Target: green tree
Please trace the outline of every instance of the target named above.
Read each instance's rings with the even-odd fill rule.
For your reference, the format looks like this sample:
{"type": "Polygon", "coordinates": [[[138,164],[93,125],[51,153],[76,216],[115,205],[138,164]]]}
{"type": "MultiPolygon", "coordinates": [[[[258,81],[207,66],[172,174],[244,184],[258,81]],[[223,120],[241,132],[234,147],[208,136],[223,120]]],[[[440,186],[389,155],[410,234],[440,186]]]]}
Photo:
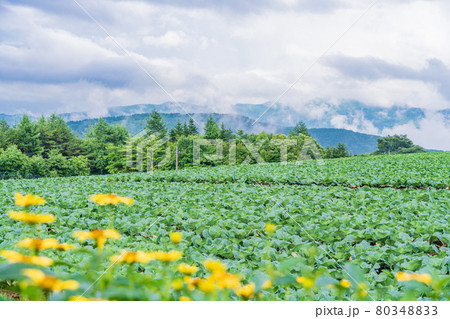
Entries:
{"type": "Polygon", "coordinates": [[[29,173],[30,165],[30,161],[28,157],[20,151],[16,145],[11,145],[5,150],[0,152],[0,166],[1,174],[7,177],[19,177],[29,173]]]}
{"type": "Polygon", "coordinates": [[[183,134],[181,135],[185,136],[188,136],[189,134],[189,128],[187,122],[184,122],[182,126],[182,130],[183,134]]]}
{"type": "Polygon", "coordinates": [[[327,147],[325,151],[325,157],[328,158],[338,158],[349,157],[350,155],[344,143],[338,143],[336,147],[327,147]]]}
{"type": "Polygon", "coordinates": [[[160,113],[155,110],[153,110],[149,118],[146,119],[146,123],[145,130],[146,130],[148,135],[150,135],[158,133],[162,136],[166,136],[167,134],[167,128],[163,118],[160,113]]]}
{"type": "Polygon", "coordinates": [[[299,136],[297,135],[301,134],[308,136],[311,136],[308,129],[306,125],[303,121],[299,121],[293,129],[289,131],[289,135],[290,137],[295,136],[299,136]]]}
{"type": "Polygon", "coordinates": [[[27,115],[23,115],[22,119],[16,127],[14,131],[14,142],[22,152],[23,153],[28,156],[39,155],[43,152],[43,148],[41,143],[40,136],[36,124],[31,122],[31,121],[27,115]]]}
{"type": "Polygon", "coordinates": [[[176,126],[170,130],[170,136],[172,141],[176,141],[179,137],[184,135],[184,132],[183,127],[180,121],[181,120],[178,120],[176,126]]]}
{"type": "Polygon", "coordinates": [[[190,117],[189,120],[188,125],[187,136],[192,135],[199,135],[198,129],[192,117],[190,117]]]}
{"type": "Polygon", "coordinates": [[[10,127],[4,118],[3,117],[0,121],[0,149],[6,149],[9,145],[11,142],[11,135],[12,131],[10,127]]]}
{"type": "Polygon", "coordinates": [[[101,118],[95,125],[91,126],[86,135],[85,146],[87,151],[87,155],[90,165],[90,171],[94,174],[104,174],[108,172],[107,167],[113,164],[108,161],[112,158],[108,156],[108,149],[112,146],[121,146],[125,145],[129,137],[129,134],[125,127],[117,125],[110,126],[106,120],[101,118]]]}
{"type": "Polygon", "coordinates": [[[224,140],[228,140],[232,138],[233,137],[233,133],[231,129],[229,129],[225,128],[225,126],[223,122],[221,124],[220,133],[219,131],[220,138],[224,140]]]}
{"type": "Polygon", "coordinates": [[[380,154],[403,153],[409,153],[422,152],[425,150],[419,146],[415,146],[413,142],[405,135],[396,135],[392,136],[388,136],[377,139],[377,146],[378,148],[377,153],[380,154]]]}
{"type": "Polygon", "coordinates": [[[210,114],[206,120],[204,131],[204,137],[207,139],[215,139],[220,138],[220,131],[217,123],[212,116],[210,114]]]}
{"type": "Polygon", "coordinates": [[[48,118],[48,124],[50,132],[50,143],[56,146],[52,147],[58,149],[62,155],[67,156],[78,156],[83,153],[82,143],[80,139],[76,136],[75,136],[70,128],[61,116],[53,114],[48,118]]]}

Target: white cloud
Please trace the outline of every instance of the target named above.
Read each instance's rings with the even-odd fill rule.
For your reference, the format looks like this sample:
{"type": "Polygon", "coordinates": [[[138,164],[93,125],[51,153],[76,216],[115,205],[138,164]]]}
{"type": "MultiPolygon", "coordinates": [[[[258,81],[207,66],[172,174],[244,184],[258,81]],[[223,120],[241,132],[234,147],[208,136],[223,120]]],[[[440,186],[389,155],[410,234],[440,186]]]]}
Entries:
{"type": "MultiPolygon", "coordinates": [[[[273,100],[294,82],[298,77],[367,7],[372,0],[348,0],[322,1],[312,0],[254,1],[165,1],[114,1],[110,0],[84,1],[80,2],[130,54],[178,100],[215,107],[217,111],[228,110],[233,103],[260,103],[273,100]]],[[[36,2],[18,0],[1,3],[0,11],[0,112],[8,112],[12,105],[18,110],[28,109],[35,112],[93,110],[101,114],[108,106],[145,103],[160,103],[171,99],[115,45],[113,41],[73,4],[45,0],[36,2]]],[[[379,1],[333,48],[328,56],[338,55],[357,58],[372,57],[393,65],[403,65],[413,70],[426,70],[430,58],[441,60],[444,67],[450,68],[450,45],[447,40],[447,34],[450,29],[450,2],[442,0],[379,1]]],[[[320,61],[279,101],[310,113],[315,119],[326,115],[326,107],[310,109],[307,102],[318,98],[336,103],[350,99],[381,106],[406,105],[434,110],[450,107],[449,94],[440,83],[430,80],[429,73],[415,78],[392,78],[362,79],[343,74],[320,61]]],[[[335,126],[364,127],[372,133],[373,125],[363,119],[348,121],[340,117],[334,119],[335,126]]],[[[423,122],[424,134],[432,135],[423,122]]],[[[438,134],[448,133],[443,128],[438,134]]]]}

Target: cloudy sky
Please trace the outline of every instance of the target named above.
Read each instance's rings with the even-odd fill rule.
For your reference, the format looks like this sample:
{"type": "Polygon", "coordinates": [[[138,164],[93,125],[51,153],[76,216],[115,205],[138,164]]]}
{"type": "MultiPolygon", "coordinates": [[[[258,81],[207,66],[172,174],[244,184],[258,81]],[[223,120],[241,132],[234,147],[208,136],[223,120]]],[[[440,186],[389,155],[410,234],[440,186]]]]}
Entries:
{"type": "MultiPolygon", "coordinates": [[[[136,63],[150,75],[177,101],[213,106],[224,113],[233,103],[261,103],[274,100],[296,80],[369,6],[374,0],[215,0],[121,1],[113,0],[76,0],[89,13],[90,17],[72,0],[51,1],[0,0],[0,112],[7,113],[31,112],[36,113],[85,111],[100,115],[110,106],[146,103],[160,103],[172,100],[136,63]],[[118,48],[115,41],[129,53],[118,48]],[[101,27],[115,39],[109,38],[101,27]]],[[[449,129],[433,111],[450,108],[450,0],[379,0],[305,75],[299,82],[280,99],[281,103],[301,108],[309,101],[320,98],[335,103],[349,99],[380,106],[405,105],[424,108],[431,114],[420,127],[397,127],[392,132],[431,136],[438,129],[441,140],[450,150],[449,129]]]]}

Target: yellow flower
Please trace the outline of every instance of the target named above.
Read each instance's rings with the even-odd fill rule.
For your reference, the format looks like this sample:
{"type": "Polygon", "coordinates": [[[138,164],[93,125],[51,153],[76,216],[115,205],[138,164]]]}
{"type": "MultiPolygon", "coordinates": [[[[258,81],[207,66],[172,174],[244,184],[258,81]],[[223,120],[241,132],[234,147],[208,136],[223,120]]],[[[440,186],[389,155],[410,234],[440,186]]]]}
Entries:
{"type": "Polygon", "coordinates": [[[74,290],[79,288],[79,283],[73,280],[63,281],[56,278],[52,276],[47,275],[40,270],[36,269],[25,269],[22,273],[31,279],[28,283],[39,287],[44,290],[51,291],[74,290]]]}
{"type": "Polygon", "coordinates": [[[24,222],[29,224],[50,223],[55,221],[55,217],[53,215],[47,214],[38,214],[21,212],[11,211],[7,215],[12,219],[24,222]]]}
{"type": "Polygon", "coordinates": [[[191,266],[184,263],[181,263],[177,268],[178,271],[184,274],[191,275],[199,270],[197,266],[191,266]]]}
{"type": "Polygon", "coordinates": [[[126,263],[130,264],[137,263],[147,263],[150,261],[155,259],[155,257],[153,253],[146,253],[142,251],[133,252],[129,252],[123,251],[121,255],[115,255],[110,258],[111,262],[116,263],[116,262],[121,263],[126,263]]]}
{"type": "Polygon", "coordinates": [[[177,291],[181,290],[183,286],[183,280],[181,279],[177,279],[172,282],[172,288],[177,291]]]}
{"type": "Polygon", "coordinates": [[[246,285],[238,288],[234,291],[236,295],[244,298],[247,299],[253,298],[255,288],[255,284],[254,283],[250,283],[246,285]]]}
{"type": "Polygon", "coordinates": [[[174,261],[180,259],[183,255],[183,253],[178,251],[162,252],[164,251],[158,251],[154,253],[155,259],[166,262],[169,262],[174,261]]]}
{"type": "Polygon", "coordinates": [[[179,299],[179,301],[192,301],[192,299],[186,296],[181,296],[179,299]]]}
{"type": "Polygon", "coordinates": [[[58,244],[57,240],[53,238],[46,239],[34,238],[35,239],[30,238],[26,238],[18,243],[18,246],[21,247],[32,250],[36,250],[37,251],[55,248],[58,244]]]}
{"type": "Polygon", "coordinates": [[[208,279],[203,279],[198,283],[198,287],[202,292],[206,293],[210,293],[214,291],[215,291],[216,287],[214,282],[212,280],[208,279]]]}
{"type": "Polygon", "coordinates": [[[399,281],[408,281],[415,280],[424,284],[429,285],[432,283],[432,279],[431,275],[427,274],[409,273],[402,272],[398,272],[396,275],[396,279],[399,281]]]}
{"type": "Polygon", "coordinates": [[[210,260],[206,260],[204,263],[204,266],[210,271],[214,273],[215,272],[223,272],[226,270],[226,266],[224,265],[219,261],[210,260]]]}
{"type": "Polygon", "coordinates": [[[30,238],[26,238],[18,243],[18,246],[21,247],[28,249],[37,251],[49,249],[66,250],[64,251],[74,248],[75,246],[64,243],[62,244],[58,243],[56,239],[52,238],[45,239],[35,238],[34,239],[30,238]]]}
{"type": "Polygon", "coordinates": [[[218,288],[221,289],[227,289],[227,288],[231,289],[235,289],[239,287],[240,285],[240,278],[236,275],[226,272],[215,272],[209,276],[209,279],[212,280],[217,283],[218,288]]]}
{"type": "Polygon", "coordinates": [[[341,281],[340,279],[340,285],[345,288],[349,288],[351,286],[351,282],[350,281],[346,279],[342,279],[341,281]]]}
{"type": "Polygon", "coordinates": [[[272,282],[271,280],[267,280],[266,283],[265,281],[261,287],[261,289],[268,289],[272,286],[272,282]]]}
{"type": "Polygon", "coordinates": [[[171,232],[170,235],[170,240],[174,243],[179,243],[182,239],[182,233],[180,232],[171,232]]]}
{"type": "Polygon", "coordinates": [[[54,262],[53,260],[47,257],[39,256],[29,256],[23,255],[14,251],[5,250],[1,251],[1,256],[5,258],[7,258],[9,263],[25,263],[37,265],[45,267],[47,267],[53,264],[54,262]]]}
{"type": "Polygon", "coordinates": [[[114,194],[97,194],[90,197],[90,200],[93,201],[102,206],[105,205],[117,205],[121,203],[123,203],[127,205],[129,205],[133,204],[134,200],[130,198],[124,197],[119,196],[114,194]]]}
{"type": "Polygon", "coordinates": [[[364,298],[364,297],[368,296],[368,288],[366,284],[364,283],[358,283],[358,287],[357,285],[358,291],[358,295],[360,298],[364,298]]]}
{"type": "Polygon", "coordinates": [[[120,235],[116,230],[112,229],[103,230],[95,229],[97,230],[87,231],[76,231],[73,235],[73,236],[78,238],[80,241],[84,241],[88,239],[92,239],[96,240],[98,249],[100,251],[102,250],[106,241],[106,239],[120,239],[120,235]]]}
{"type": "Polygon", "coordinates": [[[103,299],[97,298],[87,298],[83,296],[79,295],[75,296],[73,296],[69,298],[69,301],[103,301],[103,299]]]}
{"type": "Polygon", "coordinates": [[[315,281],[309,278],[299,276],[296,280],[298,283],[302,284],[305,289],[309,289],[315,286],[315,281]]]}
{"type": "Polygon", "coordinates": [[[65,243],[61,243],[56,247],[55,248],[55,249],[64,251],[68,251],[67,250],[75,248],[75,245],[73,245],[65,243]]]}
{"type": "Polygon", "coordinates": [[[34,205],[45,205],[46,203],[45,199],[40,197],[36,195],[29,194],[25,195],[25,196],[19,193],[15,193],[15,204],[19,206],[26,207],[28,207],[34,205]]]}
{"type": "Polygon", "coordinates": [[[265,231],[269,234],[273,233],[273,231],[274,233],[276,229],[276,225],[271,223],[266,223],[265,226],[265,231]]]}
{"type": "Polygon", "coordinates": [[[185,276],[183,280],[188,285],[188,289],[192,291],[192,290],[196,289],[195,288],[202,279],[198,278],[192,278],[188,276],[185,276]]]}

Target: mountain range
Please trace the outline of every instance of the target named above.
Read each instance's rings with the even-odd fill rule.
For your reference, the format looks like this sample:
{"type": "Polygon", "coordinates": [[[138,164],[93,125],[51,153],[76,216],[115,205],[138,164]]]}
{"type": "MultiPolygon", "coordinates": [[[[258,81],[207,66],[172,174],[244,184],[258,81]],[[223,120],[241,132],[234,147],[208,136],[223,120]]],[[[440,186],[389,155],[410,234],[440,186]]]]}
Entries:
{"type": "MultiPolygon", "coordinates": [[[[392,128],[399,125],[410,124],[417,126],[428,115],[424,109],[405,106],[394,106],[387,108],[376,106],[369,106],[357,101],[346,101],[339,104],[335,104],[320,100],[314,100],[300,107],[296,107],[277,104],[273,105],[269,103],[257,104],[237,104],[228,109],[224,109],[222,113],[213,113],[218,107],[208,106],[202,106],[186,103],[140,104],[125,106],[110,107],[102,116],[111,124],[120,124],[126,126],[131,134],[135,134],[142,130],[145,125],[145,119],[151,111],[155,110],[162,113],[169,129],[173,127],[179,119],[182,122],[189,120],[189,114],[196,120],[201,131],[208,115],[212,114],[216,121],[221,122],[236,132],[241,129],[248,133],[257,133],[262,132],[287,134],[290,129],[300,120],[306,123],[312,135],[323,146],[334,146],[339,142],[343,142],[353,154],[360,154],[376,150],[376,141],[383,130],[392,128]],[[364,134],[360,132],[373,132],[376,134],[364,134]]],[[[60,114],[76,134],[82,136],[86,129],[95,123],[97,117],[83,112],[73,112],[60,114]]],[[[0,118],[5,118],[8,123],[13,125],[19,122],[22,115],[14,115],[0,114],[0,118]]],[[[448,123],[450,123],[450,109],[444,109],[435,112],[448,123]]],[[[33,120],[38,117],[30,116],[33,120]]]]}

